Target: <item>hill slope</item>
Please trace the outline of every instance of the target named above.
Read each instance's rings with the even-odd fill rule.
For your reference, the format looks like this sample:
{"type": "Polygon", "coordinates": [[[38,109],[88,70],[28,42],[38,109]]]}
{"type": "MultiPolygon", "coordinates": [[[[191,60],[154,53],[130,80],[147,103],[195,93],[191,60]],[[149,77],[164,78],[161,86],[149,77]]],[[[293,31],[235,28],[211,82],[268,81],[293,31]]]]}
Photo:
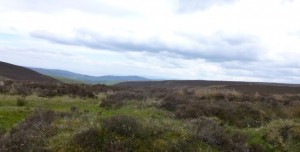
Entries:
{"type": "Polygon", "coordinates": [[[237,90],[241,92],[248,93],[257,93],[255,92],[264,93],[299,93],[300,91],[300,85],[298,84],[291,84],[275,83],[253,82],[249,82],[227,81],[217,81],[195,80],[168,80],[166,81],[154,81],[132,82],[123,82],[116,84],[116,86],[135,87],[150,87],[157,88],[178,89],[197,89],[205,87],[213,87],[231,89],[237,90]]]}
{"type": "Polygon", "coordinates": [[[0,78],[2,79],[6,79],[23,81],[27,81],[46,82],[59,82],[59,81],[55,79],[41,74],[30,69],[23,67],[7,63],[3,62],[0,61],[0,78]]]}
{"type": "Polygon", "coordinates": [[[63,70],[52,69],[34,68],[29,68],[31,69],[42,74],[47,75],[52,77],[57,78],[63,81],[65,80],[70,81],[86,83],[91,84],[103,83],[104,84],[112,84],[127,81],[146,81],[150,79],[138,76],[115,76],[111,75],[103,76],[92,76],[80,74],[63,70]]]}

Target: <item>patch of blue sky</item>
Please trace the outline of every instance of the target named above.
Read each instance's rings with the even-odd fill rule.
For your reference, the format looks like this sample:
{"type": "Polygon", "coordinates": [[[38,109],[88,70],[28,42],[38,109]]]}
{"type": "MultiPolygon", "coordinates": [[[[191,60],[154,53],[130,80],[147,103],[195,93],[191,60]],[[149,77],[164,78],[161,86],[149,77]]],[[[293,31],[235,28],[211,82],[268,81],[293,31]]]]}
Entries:
{"type": "Polygon", "coordinates": [[[0,33],[0,39],[3,40],[8,40],[20,38],[18,36],[14,34],[0,33]]]}

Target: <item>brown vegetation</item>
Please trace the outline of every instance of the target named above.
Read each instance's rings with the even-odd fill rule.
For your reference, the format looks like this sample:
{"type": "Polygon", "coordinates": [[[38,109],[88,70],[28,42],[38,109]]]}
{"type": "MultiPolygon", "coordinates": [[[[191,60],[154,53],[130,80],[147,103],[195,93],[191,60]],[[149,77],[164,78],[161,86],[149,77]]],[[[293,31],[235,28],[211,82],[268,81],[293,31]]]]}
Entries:
{"type": "Polygon", "coordinates": [[[27,68],[11,64],[3,62],[0,61],[0,76],[13,80],[24,81],[28,81],[43,82],[54,83],[58,83],[61,82],[55,79],[38,73],[34,71],[27,68]]]}
{"type": "Polygon", "coordinates": [[[54,130],[50,130],[50,126],[53,121],[54,121],[55,117],[55,113],[52,111],[44,111],[40,110],[35,112],[24,121],[15,127],[11,129],[11,131],[7,134],[0,136],[0,151],[4,152],[29,151],[47,151],[44,147],[45,142],[46,138],[54,134],[54,130]]]}
{"type": "Polygon", "coordinates": [[[56,96],[61,96],[66,95],[74,97],[91,98],[96,98],[95,94],[102,92],[112,92],[120,89],[116,87],[112,87],[104,85],[93,85],[93,86],[81,84],[69,84],[51,83],[47,83],[27,82],[23,82],[5,81],[3,86],[0,86],[0,93],[15,95],[27,96],[32,94],[35,93],[39,96],[42,97],[48,97],[50,98],[56,96]]]}
{"type": "Polygon", "coordinates": [[[89,123],[84,129],[69,129],[75,132],[69,135],[70,141],[66,142],[67,150],[72,151],[141,151],[149,149],[156,151],[198,151],[197,145],[208,145],[220,151],[277,151],[287,151],[299,149],[300,133],[299,117],[300,113],[300,95],[291,93],[285,94],[266,94],[259,91],[252,93],[241,92],[231,88],[218,87],[173,89],[159,88],[142,88],[120,87],[101,85],[57,84],[49,83],[19,82],[5,81],[4,85],[0,86],[0,93],[19,95],[15,101],[17,106],[27,106],[28,101],[26,96],[36,94],[40,97],[50,97],[61,96],[80,97],[80,102],[86,98],[94,102],[92,106],[98,106],[83,111],[80,106],[68,105],[68,112],[37,111],[22,122],[15,126],[8,132],[0,131],[0,151],[47,151],[44,140],[56,134],[55,127],[60,126],[62,122],[57,122],[57,126],[51,126],[55,120],[62,118],[65,124],[69,118],[75,125],[88,120],[93,112],[97,111],[93,123],[89,123]],[[145,109],[142,114],[146,116],[133,116],[134,112],[129,115],[122,113],[133,107],[140,110],[145,109]],[[178,129],[168,125],[168,121],[177,121],[171,125],[178,125],[178,129]],[[155,111],[159,114],[149,114],[149,111],[155,111]]]}

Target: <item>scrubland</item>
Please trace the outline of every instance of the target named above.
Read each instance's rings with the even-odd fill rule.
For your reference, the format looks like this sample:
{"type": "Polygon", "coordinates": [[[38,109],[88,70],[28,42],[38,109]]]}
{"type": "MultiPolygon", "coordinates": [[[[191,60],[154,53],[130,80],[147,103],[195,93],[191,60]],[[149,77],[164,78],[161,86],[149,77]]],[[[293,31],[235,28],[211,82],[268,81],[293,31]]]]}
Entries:
{"type": "Polygon", "coordinates": [[[245,93],[233,89],[218,87],[207,87],[189,89],[140,88],[99,85],[66,84],[23,82],[6,81],[0,88],[0,151],[6,152],[25,151],[84,151],[88,152],[97,151],[147,151],[151,152],[168,151],[172,152],[181,151],[243,151],[247,152],[274,151],[299,151],[300,147],[300,94],[292,93],[279,94],[245,93]]]}

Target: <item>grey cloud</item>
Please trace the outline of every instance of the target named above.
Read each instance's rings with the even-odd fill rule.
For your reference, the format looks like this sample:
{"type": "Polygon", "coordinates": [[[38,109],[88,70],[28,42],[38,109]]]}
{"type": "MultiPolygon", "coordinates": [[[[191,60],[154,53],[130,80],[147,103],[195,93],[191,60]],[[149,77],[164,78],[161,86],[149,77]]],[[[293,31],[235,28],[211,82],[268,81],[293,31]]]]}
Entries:
{"type": "Polygon", "coordinates": [[[283,64],[279,65],[277,63],[263,60],[261,61],[257,61],[245,64],[246,63],[239,61],[221,63],[223,64],[218,65],[223,68],[225,72],[224,74],[226,75],[230,75],[238,77],[244,77],[259,78],[264,81],[269,82],[275,81],[280,82],[278,81],[287,82],[295,82],[296,79],[299,83],[300,77],[300,71],[299,67],[293,67],[287,64],[287,65],[283,64]]]}
{"type": "Polygon", "coordinates": [[[234,2],[237,0],[178,0],[178,6],[177,11],[180,13],[187,13],[196,11],[200,10],[204,10],[208,8],[209,8],[214,5],[218,5],[229,4],[234,2]]]}
{"type": "Polygon", "coordinates": [[[263,48],[260,44],[259,40],[255,37],[246,35],[230,35],[219,33],[209,37],[199,36],[195,36],[180,34],[184,37],[190,40],[195,42],[198,45],[194,47],[194,51],[189,55],[196,56],[200,56],[205,59],[210,61],[214,61],[218,62],[223,61],[254,61],[259,59],[259,55],[263,52],[263,48]]]}
{"type": "Polygon", "coordinates": [[[31,36],[37,38],[48,40],[49,42],[62,44],[69,45],[74,45],[76,43],[72,38],[68,38],[63,36],[55,35],[49,32],[45,31],[35,31],[30,33],[31,36]]]}
{"type": "Polygon", "coordinates": [[[62,44],[69,45],[77,45],[84,46],[95,49],[106,49],[114,51],[148,51],[152,52],[161,51],[165,49],[167,47],[162,43],[158,41],[158,40],[154,38],[149,40],[147,43],[143,42],[134,42],[129,40],[117,38],[118,37],[107,37],[97,33],[84,29],[79,29],[76,33],[74,38],[61,36],[45,31],[35,31],[30,33],[31,36],[37,38],[38,38],[50,41],[49,42],[62,44]]]}
{"type": "Polygon", "coordinates": [[[186,46],[186,44],[167,44],[166,42],[162,42],[159,38],[153,38],[149,39],[145,42],[139,41],[134,41],[129,38],[124,38],[112,37],[104,36],[98,33],[93,32],[86,29],[80,29],[75,32],[75,37],[65,37],[56,35],[48,32],[42,31],[36,31],[31,33],[31,36],[37,38],[47,40],[53,43],[57,43],[66,45],[70,45],[83,46],[95,49],[101,49],[120,52],[125,51],[142,51],[146,52],[157,53],[170,52],[170,54],[176,54],[184,58],[195,59],[204,59],[208,61],[219,62],[239,60],[242,61],[253,61],[258,59],[260,51],[262,50],[257,41],[253,37],[241,36],[228,36],[220,34],[217,34],[211,37],[201,37],[184,36],[184,38],[191,42],[191,46],[186,46]]]}

